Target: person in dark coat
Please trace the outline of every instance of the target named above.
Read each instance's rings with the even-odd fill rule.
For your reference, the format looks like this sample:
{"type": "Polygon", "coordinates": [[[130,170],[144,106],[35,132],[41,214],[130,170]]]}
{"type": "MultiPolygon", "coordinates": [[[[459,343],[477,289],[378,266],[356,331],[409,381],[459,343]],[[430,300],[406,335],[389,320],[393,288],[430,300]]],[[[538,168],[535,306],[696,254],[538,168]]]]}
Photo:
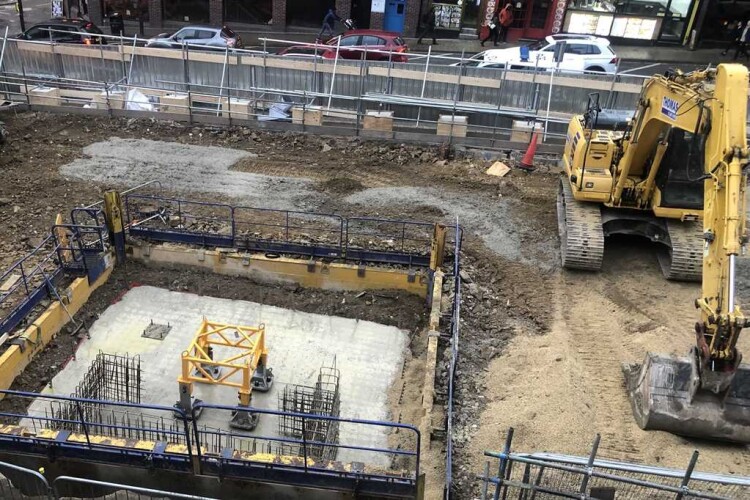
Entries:
{"type": "Polygon", "coordinates": [[[331,7],[324,18],[322,26],[319,34],[317,39],[322,39],[323,33],[327,32],[329,37],[332,37],[334,34],[335,21],[341,21],[341,18],[337,14],[336,7],[331,7]]]}
{"type": "Polygon", "coordinates": [[[750,59],[747,51],[748,45],[750,42],[750,19],[745,24],[740,35],[739,40],[739,46],[738,44],[733,60],[738,60],[739,56],[742,55],[747,59],[750,59]]]}
{"type": "Polygon", "coordinates": [[[435,8],[434,4],[430,4],[430,7],[425,14],[421,17],[421,28],[419,33],[418,38],[417,44],[422,44],[422,39],[426,36],[432,38],[432,44],[437,46],[437,41],[435,35],[435,8]]]}
{"type": "Polygon", "coordinates": [[[500,31],[501,25],[500,27],[499,15],[498,11],[495,11],[492,17],[488,26],[489,30],[485,38],[481,40],[481,46],[484,46],[485,42],[492,38],[493,40],[494,46],[497,46],[499,41],[500,31]]]}
{"type": "Polygon", "coordinates": [[[726,55],[730,50],[735,49],[739,46],[740,42],[740,38],[742,31],[742,22],[738,20],[728,23],[727,27],[728,37],[729,42],[727,46],[721,53],[721,55],[726,55]]]}

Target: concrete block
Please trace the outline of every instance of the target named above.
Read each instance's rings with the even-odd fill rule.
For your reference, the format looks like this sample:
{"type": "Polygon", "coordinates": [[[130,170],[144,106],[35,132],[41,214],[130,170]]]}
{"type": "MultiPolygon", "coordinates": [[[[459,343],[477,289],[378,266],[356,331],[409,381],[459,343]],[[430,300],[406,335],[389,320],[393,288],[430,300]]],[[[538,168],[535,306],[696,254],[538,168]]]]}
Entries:
{"type": "Polygon", "coordinates": [[[538,139],[537,144],[541,144],[543,136],[543,126],[541,123],[537,123],[530,121],[514,120],[512,124],[511,137],[511,142],[531,143],[532,133],[535,130],[538,134],[538,139]]]}
{"type": "Polygon", "coordinates": [[[112,91],[108,92],[101,92],[94,97],[93,102],[96,106],[97,109],[107,109],[107,99],[109,99],[109,107],[112,109],[116,109],[121,110],[125,108],[126,92],[122,91],[112,91]]]}
{"type": "Polygon", "coordinates": [[[221,106],[226,106],[227,111],[233,118],[250,118],[254,113],[253,107],[250,100],[244,99],[231,98],[231,100],[225,99],[221,106]]]}
{"type": "Polygon", "coordinates": [[[315,106],[309,106],[307,107],[296,107],[292,108],[292,122],[295,124],[299,124],[317,126],[321,126],[323,114],[322,108],[315,106]]]}
{"type": "Polygon", "coordinates": [[[178,93],[169,93],[160,97],[160,111],[176,114],[189,114],[189,98],[188,94],[178,93]]]}
{"type": "Polygon", "coordinates": [[[33,105],[54,106],[60,106],[60,93],[58,88],[41,86],[32,88],[29,92],[29,104],[33,105]]]}
{"type": "Polygon", "coordinates": [[[438,120],[437,129],[437,135],[442,136],[466,137],[468,124],[468,116],[440,115],[438,120]]]}
{"type": "Polygon", "coordinates": [[[393,111],[368,111],[363,121],[363,128],[366,130],[373,130],[389,132],[393,130],[393,111]]]}

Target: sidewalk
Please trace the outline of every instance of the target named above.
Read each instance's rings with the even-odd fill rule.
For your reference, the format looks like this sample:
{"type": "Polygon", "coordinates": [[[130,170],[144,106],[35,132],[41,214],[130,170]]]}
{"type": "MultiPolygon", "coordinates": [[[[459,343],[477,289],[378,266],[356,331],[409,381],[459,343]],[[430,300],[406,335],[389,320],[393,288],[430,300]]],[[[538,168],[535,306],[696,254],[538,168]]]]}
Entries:
{"type": "MultiPolygon", "coordinates": [[[[678,46],[627,46],[617,44],[612,47],[618,57],[625,60],[658,63],[682,63],[698,65],[717,64],[721,62],[730,62],[732,54],[721,56],[719,48],[690,50],[686,47],[678,46]]],[[[235,29],[242,37],[246,47],[263,45],[258,39],[265,38],[310,43],[314,42],[318,28],[292,28],[287,32],[272,26],[264,26],[239,27],[235,29]]],[[[481,47],[479,40],[438,39],[438,45],[432,48],[434,52],[459,54],[463,52],[468,55],[490,48],[491,44],[481,47]]],[[[50,11],[49,0],[24,0],[24,9],[27,28],[37,22],[49,19],[50,11]]],[[[12,5],[0,6],[0,29],[4,32],[5,26],[9,26],[9,34],[13,36],[21,31],[17,13],[12,5]]],[[[417,44],[416,38],[405,38],[410,50],[414,52],[427,52],[430,39],[424,39],[422,44],[417,44]]],[[[145,27],[145,37],[154,36],[159,33],[174,31],[179,28],[172,27],[154,28],[145,27]]],[[[138,24],[134,22],[126,22],[126,33],[131,36],[138,32],[138,24]]],[[[521,45],[517,43],[501,44],[500,48],[509,48],[521,45]]],[[[109,26],[100,26],[105,33],[109,34],[109,26]]],[[[284,44],[272,43],[267,47],[280,47],[284,44]]]]}

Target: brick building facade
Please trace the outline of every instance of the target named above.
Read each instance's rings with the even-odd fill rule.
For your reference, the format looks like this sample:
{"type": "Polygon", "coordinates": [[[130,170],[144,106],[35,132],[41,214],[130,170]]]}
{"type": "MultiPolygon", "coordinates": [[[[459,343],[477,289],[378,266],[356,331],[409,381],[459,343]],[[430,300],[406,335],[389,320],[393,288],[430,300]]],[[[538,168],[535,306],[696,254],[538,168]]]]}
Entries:
{"type": "MultiPolygon", "coordinates": [[[[268,25],[272,25],[272,31],[293,31],[301,24],[289,19],[292,8],[296,7],[298,11],[308,5],[308,0],[267,0],[269,22],[245,23],[231,19],[227,19],[225,2],[239,0],[207,0],[202,5],[202,19],[186,21],[165,14],[165,5],[171,1],[173,8],[176,0],[132,0],[132,5],[141,5],[143,10],[144,26],[151,31],[161,29],[167,24],[172,27],[182,22],[186,24],[208,24],[215,25],[230,24],[234,29],[244,32],[252,32],[254,26],[264,25],[263,32],[268,31],[268,25]]],[[[115,0],[89,0],[88,5],[90,19],[99,26],[105,25],[105,19],[109,13],[127,9],[126,20],[134,21],[138,20],[137,7],[122,7],[123,3],[114,4],[115,0]]],[[[359,1],[363,2],[366,10],[371,4],[372,0],[320,0],[308,13],[309,19],[319,19],[304,24],[309,27],[315,22],[320,23],[327,7],[335,4],[339,16],[345,19],[353,16],[353,6],[359,1]]],[[[417,31],[422,10],[422,2],[428,9],[429,0],[405,0],[402,35],[407,36],[414,36],[417,31]]],[[[385,13],[369,11],[369,29],[384,29],[385,13]]]]}

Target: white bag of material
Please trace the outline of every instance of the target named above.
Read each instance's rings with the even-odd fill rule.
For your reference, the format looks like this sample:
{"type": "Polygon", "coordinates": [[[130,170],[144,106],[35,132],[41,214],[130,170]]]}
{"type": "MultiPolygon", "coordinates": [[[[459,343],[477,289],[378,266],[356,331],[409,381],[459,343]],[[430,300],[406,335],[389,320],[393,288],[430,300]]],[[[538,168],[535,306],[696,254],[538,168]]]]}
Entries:
{"type": "Polygon", "coordinates": [[[126,110],[147,111],[153,111],[153,105],[149,101],[148,97],[136,89],[132,89],[128,91],[127,95],[126,110]]]}
{"type": "Polygon", "coordinates": [[[258,119],[260,121],[291,121],[291,116],[289,115],[289,111],[292,107],[292,103],[286,102],[286,100],[282,95],[282,100],[274,103],[269,106],[269,114],[266,116],[259,116],[258,119]]]}

